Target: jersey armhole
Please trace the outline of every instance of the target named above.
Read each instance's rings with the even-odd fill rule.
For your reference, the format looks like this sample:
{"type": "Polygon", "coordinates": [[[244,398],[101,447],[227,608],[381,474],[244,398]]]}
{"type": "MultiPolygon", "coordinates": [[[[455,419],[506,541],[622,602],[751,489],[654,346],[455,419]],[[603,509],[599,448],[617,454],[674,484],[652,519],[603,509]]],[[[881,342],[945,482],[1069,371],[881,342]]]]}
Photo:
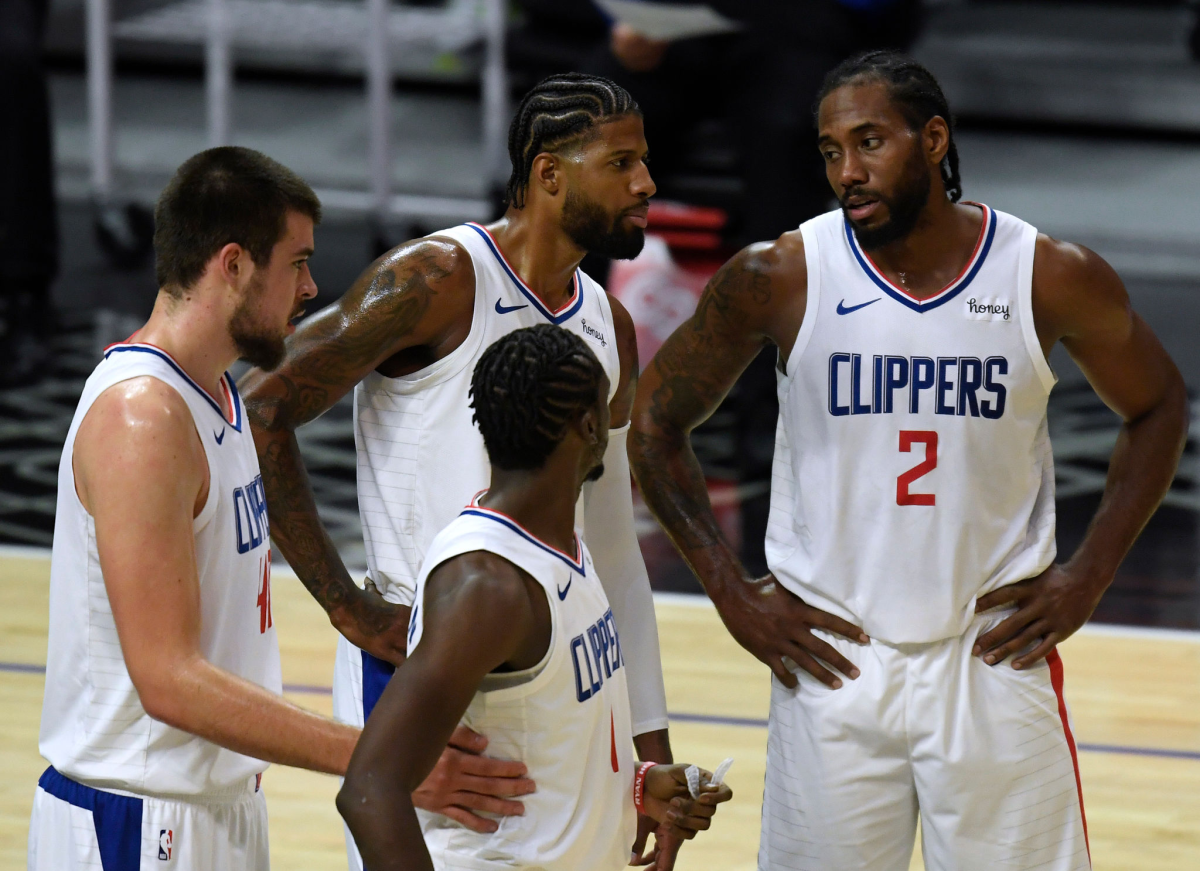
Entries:
{"type": "Polygon", "coordinates": [[[802,323],[792,347],[783,375],[786,380],[793,377],[797,369],[799,359],[803,354],[814,332],[819,308],[821,286],[820,249],[813,221],[809,221],[801,225],[800,230],[802,234],[806,264],[807,285],[805,310],[802,323]]]}
{"type": "Polygon", "coordinates": [[[1021,330],[1028,355],[1043,387],[1048,395],[1057,382],[1057,377],[1053,371],[1041,347],[1036,331],[1032,305],[1032,282],[1038,230],[1027,223],[1023,228],[1019,248],[1018,271],[1018,304],[1021,330]]]}

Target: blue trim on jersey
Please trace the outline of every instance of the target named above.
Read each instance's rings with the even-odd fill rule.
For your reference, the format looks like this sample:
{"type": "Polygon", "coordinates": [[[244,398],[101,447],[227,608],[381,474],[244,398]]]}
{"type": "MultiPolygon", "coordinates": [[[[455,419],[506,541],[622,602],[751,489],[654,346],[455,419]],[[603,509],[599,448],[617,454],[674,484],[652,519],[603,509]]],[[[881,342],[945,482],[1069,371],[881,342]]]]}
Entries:
{"type": "Polygon", "coordinates": [[[64,776],[51,766],[43,773],[38,784],[46,793],[72,805],[92,812],[103,871],[139,871],[141,860],[143,799],[110,793],[80,784],[64,776]]]}
{"type": "Polygon", "coordinates": [[[566,554],[541,541],[525,530],[514,521],[501,513],[477,506],[472,506],[465,509],[460,513],[488,518],[505,526],[532,544],[563,562],[582,576],[586,577],[585,566],[582,561],[583,557],[582,544],[576,535],[576,543],[579,560],[574,560],[566,554]]]}
{"type": "Polygon", "coordinates": [[[361,651],[362,659],[362,701],[364,722],[368,718],[381,697],[395,671],[395,666],[388,662],[377,658],[365,651],[361,651]]]}
{"type": "Polygon", "coordinates": [[[226,420],[225,414],[215,399],[189,376],[173,359],[169,354],[155,347],[135,344],[116,344],[107,349],[104,354],[104,360],[114,353],[132,351],[148,353],[158,357],[166,362],[196,390],[216,412],[223,422],[231,426],[240,433],[242,429],[242,409],[238,392],[230,374],[226,371],[222,376],[229,390],[234,421],[226,420]]]}
{"type": "Polygon", "coordinates": [[[917,312],[925,312],[936,308],[953,299],[971,283],[984,263],[993,241],[997,223],[994,212],[991,208],[980,204],[984,214],[984,221],[987,225],[982,245],[966,273],[949,286],[930,298],[923,300],[917,300],[901,292],[879,274],[860,249],[849,219],[844,219],[845,231],[850,248],[859,264],[868,277],[884,292],[890,297],[917,312]]]}
{"type": "Polygon", "coordinates": [[[473,223],[465,224],[476,231],[485,242],[499,264],[519,291],[553,324],[559,325],[572,317],[581,309],[583,302],[583,283],[578,269],[574,272],[573,279],[575,288],[573,301],[567,303],[568,307],[557,314],[550,310],[540,298],[530,290],[510,266],[488,231],[480,225],[473,223]]]}

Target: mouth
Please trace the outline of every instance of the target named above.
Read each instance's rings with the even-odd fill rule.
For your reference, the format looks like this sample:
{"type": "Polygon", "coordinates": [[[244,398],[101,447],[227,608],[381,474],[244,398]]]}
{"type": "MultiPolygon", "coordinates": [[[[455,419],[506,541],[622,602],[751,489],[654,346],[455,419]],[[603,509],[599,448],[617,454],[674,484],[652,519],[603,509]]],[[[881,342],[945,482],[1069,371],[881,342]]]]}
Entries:
{"type": "Polygon", "coordinates": [[[855,221],[863,221],[877,212],[881,204],[879,200],[867,195],[855,195],[846,198],[843,202],[844,208],[851,219],[855,221]]]}
{"type": "Polygon", "coordinates": [[[645,229],[648,225],[648,204],[643,204],[625,211],[622,217],[627,219],[636,226],[645,229]]]}
{"type": "Polygon", "coordinates": [[[289,318],[286,329],[289,336],[294,333],[296,329],[296,322],[302,318],[305,313],[305,309],[299,308],[292,313],[289,318]]]}

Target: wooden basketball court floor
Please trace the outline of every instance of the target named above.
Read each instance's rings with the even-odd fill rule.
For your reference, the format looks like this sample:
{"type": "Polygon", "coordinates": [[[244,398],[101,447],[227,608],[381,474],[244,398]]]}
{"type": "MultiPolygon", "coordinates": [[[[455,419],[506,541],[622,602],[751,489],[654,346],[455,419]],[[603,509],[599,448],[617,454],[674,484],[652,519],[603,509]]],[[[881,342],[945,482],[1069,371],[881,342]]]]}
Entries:
{"type": "MultiPolygon", "coordinates": [[[[1076,726],[1094,868],[1194,871],[1200,867],[1200,634],[1095,627],[1062,644],[1067,696],[1076,726]]],[[[718,816],[713,830],[685,848],[676,867],[682,871],[748,871],[755,868],[765,757],[769,672],[731,641],[711,606],[663,597],[657,607],[676,758],[713,767],[728,755],[737,759],[728,779],[736,795],[718,816]]],[[[9,548],[0,555],[0,868],[24,868],[30,805],[36,782],[46,763],[38,757],[37,745],[45,656],[49,559],[43,554],[9,548]]],[[[286,871],[339,871],[345,867],[340,821],[332,804],[338,783],[334,778],[275,766],[263,777],[269,800],[272,867],[286,871]]],[[[273,589],[274,617],[281,643],[284,679],[291,700],[328,715],[335,635],[319,608],[292,576],[276,572],[273,589]]],[[[918,851],[911,867],[922,868],[918,851]]]]}

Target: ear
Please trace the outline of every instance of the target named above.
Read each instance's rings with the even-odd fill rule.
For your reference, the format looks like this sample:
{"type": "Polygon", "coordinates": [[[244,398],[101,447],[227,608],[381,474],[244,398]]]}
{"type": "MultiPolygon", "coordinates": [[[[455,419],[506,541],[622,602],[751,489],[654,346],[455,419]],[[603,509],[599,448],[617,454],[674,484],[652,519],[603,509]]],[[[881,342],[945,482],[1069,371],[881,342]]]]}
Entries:
{"type": "Polygon", "coordinates": [[[248,278],[252,270],[252,263],[247,251],[236,243],[228,243],[219,250],[215,257],[215,264],[220,279],[226,284],[237,286],[248,278]]]}
{"type": "Polygon", "coordinates": [[[949,150],[950,138],[950,129],[946,120],[940,116],[935,115],[926,124],[922,136],[924,148],[930,163],[935,166],[940,165],[949,150]]]}
{"type": "Polygon", "coordinates": [[[549,152],[541,152],[534,159],[530,173],[530,186],[536,185],[552,196],[557,196],[563,184],[563,168],[559,157],[549,152]]]}
{"type": "Polygon", "coordinates": [[[600,427],[598,418],[594,410],[588,409],[580,415],[576,427],[582,439],[586,444],[593,445],[597,444],[600,438],[599,431],[600,427]]]}

